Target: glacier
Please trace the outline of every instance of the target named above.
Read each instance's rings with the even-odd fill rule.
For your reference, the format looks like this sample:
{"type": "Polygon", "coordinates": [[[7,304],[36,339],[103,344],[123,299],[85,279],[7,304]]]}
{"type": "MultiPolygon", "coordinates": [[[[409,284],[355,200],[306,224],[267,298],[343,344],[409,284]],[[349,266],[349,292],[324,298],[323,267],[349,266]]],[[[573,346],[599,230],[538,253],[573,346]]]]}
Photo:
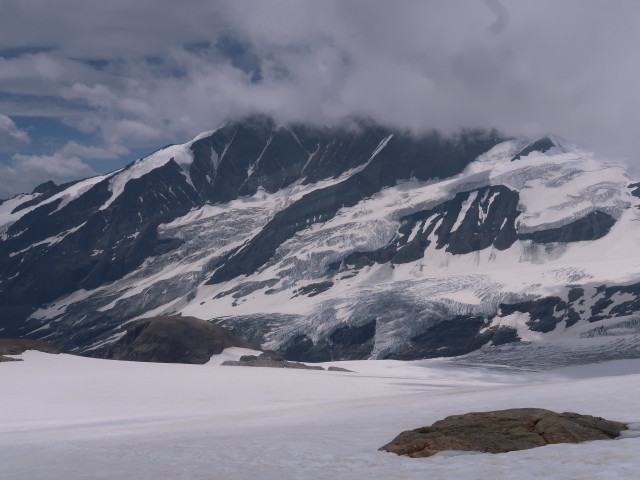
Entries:
{"type": "MultiPolygon", "coordinates": [[[[74,352],[91,354],[122,336],[130,322],[153,315],[182,314],[217,322],[261,347],[281,351],[302,360],[328,361],[355,358],[409,358],[439,356],[459,336],[469,339],[469,350],[504,352],[506,341],[527,344],[581,338],[586,329],[637,340],[640,331],[636,322],[640,304],[640,257],[635,253],[640,235],[636,176],[623,165],[604,162],[591,153],[550,136],[543,142],[504,138],[493,132],[468,132],[451,139],[433,133],[421,138],[366,123],[359,132],[279,125],[267,118],[252,118],[202,134],[187,144],[166,147],[116,172],[77,183],[53,195],[35,194],[1,203],[0,216],[4,224],[0,243],[8,257],[0,282],[2,316],[7,319],[27,295],[14,294],[40,285],[19,282],[36,255],[71,254],[79,242],[85,242],[87,267],[41,302],[25,309],[18,326],[0,321],[0,333],[11,331],[60,344],[74,352]],[[62,225],[46,236],[30,233],[44,220],[62,225]],[[429,339],[440,336],[444,344],[435,347],[429,339]]],[[[638,347],[627,350],[627,355],[640,356],[638,347]]],[[[66,275],[70,267],[63,265],[58,268],[66,275]]],[[[617,359],[613,346],[607,355],[617,359]]]]}

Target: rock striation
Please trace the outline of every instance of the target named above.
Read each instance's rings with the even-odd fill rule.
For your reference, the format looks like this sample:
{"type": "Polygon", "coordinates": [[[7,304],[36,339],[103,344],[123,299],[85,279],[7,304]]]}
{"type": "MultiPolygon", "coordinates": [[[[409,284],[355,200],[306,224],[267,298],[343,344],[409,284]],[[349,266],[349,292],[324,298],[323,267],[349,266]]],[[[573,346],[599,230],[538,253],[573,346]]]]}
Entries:
{"type": "Polygon", "coordinates": [[[585,441],[611,439],[618,437],[622,431],[628,428],[626,424],[597,417],[568,412],[559,414],[545,409],[531,408],[518,408],[495,411],[470,413],[450,416],[429,426],[403,432],[391,442],[379,449],[412,457],[428,457],[442,451],[452,450],[497,453],[528,449],[555,443],[579,443],[585,441]]]}

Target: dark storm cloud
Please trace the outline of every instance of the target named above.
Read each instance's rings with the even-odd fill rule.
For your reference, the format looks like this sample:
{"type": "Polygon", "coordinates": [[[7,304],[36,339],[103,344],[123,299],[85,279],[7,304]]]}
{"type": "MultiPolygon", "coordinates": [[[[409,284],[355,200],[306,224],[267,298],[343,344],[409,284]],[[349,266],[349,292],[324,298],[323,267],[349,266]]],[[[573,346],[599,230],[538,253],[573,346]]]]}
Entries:
{"type": "Polygon", "coordinates": [[[466,126],[494,126],[512,134],[538,135],[553,132],[607,155],[633,157],[640,144],[636,130],[640,115],[638,44],[639,40],[640,9],[636,1],[550,0],[483,0],[401,1],[365,0],[338,1],[284,0],[191,1],[188,5],[159,0],[112,0],[108,2],[69,0],[0,0],[0,113],[7,115],[50,115],[84,132],[96,134],[104,159],[130,149],[183,141],[229,117],[260,109],[284,120],[307,120],[330,123],[350,114],[368,115],[381,121],[412,129],[435,128],[450,130],[466,126]]]}

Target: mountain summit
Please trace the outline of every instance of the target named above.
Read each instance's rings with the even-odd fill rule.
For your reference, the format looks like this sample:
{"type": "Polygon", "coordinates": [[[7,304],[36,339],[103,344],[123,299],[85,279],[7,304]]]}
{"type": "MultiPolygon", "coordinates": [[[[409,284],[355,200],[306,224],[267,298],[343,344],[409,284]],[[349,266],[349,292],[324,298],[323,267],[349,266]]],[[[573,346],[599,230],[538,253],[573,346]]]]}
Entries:
{"type": "MultiPolygon", "coordinates": [[[[466,354],[483,346],[482,352],[519,343],[587,338],[630,342],[627,349],[634,349],[638,323],[634,313],[640,309],[640,258],[634,252],[640,232],[636,182],[622,166],[602,164],[590,154],[548,137],[532,141],[506,138],[495,131],[467,130],[451,136],[429,131],[419,136],[357,119],[339,127],[279,123],[262,115],[229,122],[182,145],[170,145],[115,172],[58,187],[49,184],[0,204],[0,336],[41,338],[68,350],[89,353],[121,338],[131,321],[148,316],[182,314],[215,321],[261,347],[280,351],[293,360],[324,360],[348,358],[417,358],[466,354]]],[[[606,346],[597,351],[620,352],[606,346]]]]}

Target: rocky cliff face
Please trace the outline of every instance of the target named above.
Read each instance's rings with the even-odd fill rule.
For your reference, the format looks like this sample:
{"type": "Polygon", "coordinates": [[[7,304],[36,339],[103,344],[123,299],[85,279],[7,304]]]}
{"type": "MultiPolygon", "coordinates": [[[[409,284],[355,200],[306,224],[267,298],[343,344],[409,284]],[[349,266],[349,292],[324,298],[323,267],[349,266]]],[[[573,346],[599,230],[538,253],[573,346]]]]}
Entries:
{"type": "Polygon", "coordinates": [[[286,353],[292,360],[326,360],[346,358],[417,358],[460,354],[516,341],[539,341],[550,335],[592,339],[597,333],[633,335],[639,281],[635,249],[637,206],[635,180],[620,166],[602,164],[586,152],[564,146],[550,136],[533,142],[502,138],[497,132],[466,131],[446,136],[431,131],[418,136],[357,119],[337,128],[279,124],[261,115],[227,123],[183,145],[170,145],[116,172],[62,186],[46,184],[29,193],[0,204],[0,335],[46,339],[69,350],[89,353],[117,341],[125,332],[125,323],[154,314],[191,315],[221,324],[257,345],[286,353]]]}

